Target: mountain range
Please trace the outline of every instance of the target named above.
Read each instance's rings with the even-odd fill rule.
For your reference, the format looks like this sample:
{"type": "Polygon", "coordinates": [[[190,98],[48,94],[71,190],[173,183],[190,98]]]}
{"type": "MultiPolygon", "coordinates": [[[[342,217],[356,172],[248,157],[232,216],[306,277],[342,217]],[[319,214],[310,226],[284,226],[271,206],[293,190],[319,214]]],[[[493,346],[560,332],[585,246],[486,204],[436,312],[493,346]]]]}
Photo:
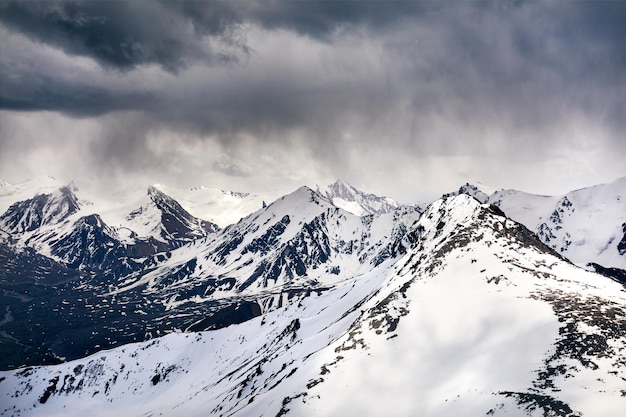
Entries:
{"type": "Polygon", "coordinates": [[[398,415],[443,416],[454,415],[621,416],[626,406],[626,289],[622,280],[626,264],[626,178],[559,196],[539,196],[512,190],[495,190],[467,184],[428,205],[407,205],[360,191],[340,180],[328,187],[300,188],[285,196],[243,194],[200,187],[184,190],[155,185],[141,191],[115,192],[93,182],[62,184],[46,177],[25,184],[0,186],[0,202],[6,209],[0,219],[0,298],[5,315],[0,322],[0,415],[19,415],[101,415],[398,415]]]}

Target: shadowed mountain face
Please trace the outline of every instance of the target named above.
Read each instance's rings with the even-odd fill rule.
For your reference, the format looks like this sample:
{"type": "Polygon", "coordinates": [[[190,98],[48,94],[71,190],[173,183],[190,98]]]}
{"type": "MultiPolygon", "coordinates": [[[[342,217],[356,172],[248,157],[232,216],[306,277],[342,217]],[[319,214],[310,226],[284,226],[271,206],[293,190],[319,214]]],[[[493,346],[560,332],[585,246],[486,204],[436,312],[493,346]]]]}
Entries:
{"type": "Polygon", "coordinates": [[[129,276],[141,276],[169,257],[172,250],[195,240],[207,237],[219,229],[214,224],[191,216],[177,202],[151,186],[141,207],[126,216],[135,220],[116,226],[106,224],[90,202],[83,202],[76,196],[77,188],[71,185],[48,194],[39,194],[31,199],[15,203],[0,218],[0,228],[3,232],[0,254],[4,266],[0,272],[3,305],[11,319],[1,327],[4,335],[1,350],[0,369],[36,364],[55,363],[65,358],[78,358],[103,348],[157,336],[162,326],[172,332],[179,323],[152,324],[156,317],[165,315],[163,305],[134,308],[145,303],[140,294],[123,300],[112,300],[105,294],[129,276]],[[131,316],[127,312],[141,310],[147,317],[142,319],[131,316]],[[137,233],[128,227],[138,225],[137,233]],[[34,321],[37,327],[28,325],[34,321]]]}
{"type": "Polygon", "coordinates": [[[326,187],[320,188],[317,191],[324,196],[335,205],[356,215],[374,215],[395,212],[401,205],[392,199],[387,197],[382,197],[360,191],[348,184],[338,179],[336,182],[326,187]]]}
{"type": "Polygon", "coordinates": [[[160,224],[161,224],[160,237],[168,241],[177,242],[190,241],[207,236],[208,233],[212,233],[218,231],[219,227],[213,223],[195,218],[182,208],[178,202],[151,185],[148,189],[148,195],[153,203],[161,213],[160,224]]]}

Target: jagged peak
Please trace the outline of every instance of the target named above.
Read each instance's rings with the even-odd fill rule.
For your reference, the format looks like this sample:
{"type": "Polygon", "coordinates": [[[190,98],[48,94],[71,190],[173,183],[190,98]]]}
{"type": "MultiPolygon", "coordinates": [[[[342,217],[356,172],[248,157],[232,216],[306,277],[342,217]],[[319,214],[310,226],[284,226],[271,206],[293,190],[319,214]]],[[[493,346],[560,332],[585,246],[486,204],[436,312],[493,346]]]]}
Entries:
{"type": "Polygon", "coordinates": [[[449,197],[457,195],[466,194],[471,196],[475,198],[482,203],[487,203],[492,193],[491,187],[486,187],[479,183],[477,185],[467,182],[464,185],[460,186],[458,190],[453,192],[447,193],[442,195],[442,199],[443,198],[449,197]]]}
{"type": "Polygon", "coordinates": [[[74,222],[74,230],[77,232],[89,231],[94,230],[98,230],[112,238],[116,239],[118,238],[117,234],[114,229],[106,224],[99,214],[94,213],[81,217],[74,222]]]}
{"type": "Polygon", "coordinates": [[[183,209],[178,202],[178,201],[171,197],[169,195],[162,191],[154,185],[150,185],[147,189],[147,194],[151,201],[161,210],[165,209],[165,205],[166,206],[177,211],[180,211],[188,214],[186,210],[183,209]]]}
{"type": "Polygon", "coordinates": [[[336,181],[328,186],[329,189],[338,194],[354,194],[359,192],[358,190],[351,185],[344,181],[340,179],[337,179],[336,181]]]}
{"type": "Polygon", "coordinates": [[[445,236],[451,233],[459,226],[467,226],[471,224],[483,224],[486,216],[493,215],[506,218],[503,212],[496,207],[487,204],[483,204],[474,197],[466,194],[459,194],[444,197],[431,203],[422,214],[415,227],[428,231],[433,237],[445,236]]]}
{"type": "Polygon", "coordinates": [[[165,193],[158,188],[158,184],[154,184],[156,185],[149,185],[147,189],[147,195],[152,197],[153,196],[161,196],[166,195],[165,193]]]}
{"type": "Polygon", "coordinates": [[[523,247],[531,248],[536,251],[549,254],[567,262],[567,260],[540,241],[537,235],[521,224],[509,218],[496,205],[482,204],[475,198],[466,194],[461,194],[443,198],[434,202],[427,208],[413,228],[413,233],[420,236],[420,240],[430,242],[431,248],[438,247],[450,249],[463,246],[472,240],[476,241],[482,239],[486,231],[500,241],[514,242],[523,247]]]}
{"type": "Polygon", "coordinates": [[[42,226],[47,225],[58,224],[80,210],[81,205],[78,199],[71,189],[65,185],[50,193],[42,194],[38,194],[27,200],[17,202],[11,205],[7,211],[0,218],[0,220],[9,231],[20,233],[34,230],[42,226]]]}
{"type": "Polygon", "coordinates": [[[97,227],[105,227],[107,226],[104,222],[99,214],[94,213],[86,216],[84,216],[78,219],[75,224],[78,225],[85,225],[97,227]]]}
{"type": "Polygon", "coordinates": [[[324,187],[317,187],[317,192],[323,195],[335,205],[355,215],[362,216],[370,214],[381,214],[391,212],[402,206],[394,200],[388,197],[379,196],[361,191],[341,179],[337,179],[334,183],[324,187]]]}
{"type": "Polygon", "coordinates": [[[462,194],[450,195],[446,195],[430,204],[423,213],[423,217],[432,218],[446,216],[456,219],[463,220],[479,212],[483,204],[476,198],[470,195],[461,193],[462,194]]]}
{"type": "Polygon", "coordinates": [[[66,188],[72,192],[73,193],[75,193],[79,191],[79,189],[77,185],[76,184],[75,180],[71,180],[68,184],[61,188],[66,188]]]}

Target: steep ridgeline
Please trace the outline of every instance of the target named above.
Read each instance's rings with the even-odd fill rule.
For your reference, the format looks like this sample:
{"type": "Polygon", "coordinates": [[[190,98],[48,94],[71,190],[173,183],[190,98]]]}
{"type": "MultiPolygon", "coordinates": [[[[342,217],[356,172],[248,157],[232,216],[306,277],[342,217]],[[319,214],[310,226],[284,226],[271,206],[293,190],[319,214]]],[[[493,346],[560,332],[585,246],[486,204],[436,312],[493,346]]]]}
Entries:
{"type": "Polygon", "coordinates": [[[467,184],[458,191],[475,196],[481,200],[500,207],[507,215],[531,229],[539,236],[540,240],[578,265],[596,264],[596,269],[616,268],[626,271],[626,177],[608,184],[604,184],[573,191],[561,196],[540,196],[513,190],[499,190],[488,196],[477,187],[467,184]]]}
{"type": "Polygon", "coordinates": [[[205,237],[210,233],[215,232],[220,229],[217,225],[197,218],[188,213],[177,201],[160,191],[156,187],[150,186],[147,193],[150,201],[129,213],[126,219],[128,223],[127,227],[133,230],[142,230],[144,236],[149,236],[168,243],[174,247],[205,237]]]}
{"type": "MultiPolygon", "coordinates": [[[[186,237],[180,224],[197,224],[169,214],[172,210],[160,209],[162,221],[155,221],[155,209],[148,204],[132,213],[126,226],[134,224],[143,226],[143,234],[151,233],[152,241],[141,240],[130,234],[132,244],[119,242],[120,229],[107,226],[98,215],[82,217],[75,221],[70,232],[51,237],[44,242],[54,251],[62,251],[61,263],[85,273],[81,278],[57,287],[52,295],[48,293],[25,302],[13,298],[10,307],[13,320],[5,326],[8,334],[20,342],[12,345],[15,355],[25,351],[23,360],[0,361],[0,370],[12,366],[31,365],[78,358],[107,347],[147,339],[171,332],[214,329],[245,321],[284,304],[287,300],[305,297],[312,292],[321,292],[338,281],[365,272],[403,254],[409,244],[407,231],[420,215],[418,208],[406,207],[384,215],[357,217],[334,206],[323,196],[307,188],[302,188],[228,227],[178,247],[164,246],[167,251],[159,252],[160,246],[169,242],[164,239],[174,235],[177,242],[186,237]],[[41,329],[33,329],[23,325],[34,315],[45,322],[41,329]],[[34,346],[25,350],[21,347],[27,340],[34,346]]],[[[149,195],[157,201],[159,207],[178,207],[152,188],[149,195]]]]}
{"type": "Polygon", "coordinates": [[[6,181],[0,180],[0,213],[4,213],[10,206],[16,202],[26,200],[35,195],[42,194],[48,194],[55,191],[64,186],[62,183],[53,177],[49,176],[39,176],[19,184],[12,184],[6,181]]]}
{"type": "MultiPolygon", "coordinates": [[[[173,334],[147,342],[130,344],[65,364],[0,372],[0,412],[4,415],[81,416],[97,410],[99,415],[272,416],[298,415],[421,416],[621,416],[626,408],[626,294],[622,286],[602,276],[575,267],[537,240],[536,236],[498,210],[463,194],[433,203],[414,225],[408,228],[397,256],[372,264],[379,251],[358,247],[348,257],[345,250],[334,253],[331,264],[351,273],[320,281],[317,291],[291,299],[283,294],[284,303],[247,322],[208,332],[173,334]],[[367,253],[368,268],[357,268],[353,259],[367,253]]],[[[303,188],[223,233],[246,233],[241,242],[210,260],[226,269],[251,252],[260,261],[268,247],[256,240],[255,226],[274,250],[284,275],[289,264],[294,278],[300,277],[283,248],[297,248],[298,238],[326,241],[321,235],[301,234],[314,219],[325,220],[328,247],[336,246],[341,230],[356,219],[334,208],[317,194],[303,188]],[[285,206],[293,207],[288,220],[282,216],[285,206]]],[[[265,291],[287,283],[285,277],[272,281],[259,277],[245,287],[239,279],[231,291],[244,293],[255,287],[258,300],[267,300],[265,291]]],[[[179,249],[169,261],[173,267],[183,254],[179,249]]],[[[375,235],[375,221],[365,228],[375,235]]],[[[310,274],[323,267],[321,262],[316,269],[307,264],[310,274]]]]}
{"type": "Polygon", "coordinates": [[[365,193],[338,179],[336,182],[326,187],[321,188],[318,186],[317,191],[324,196],[336,206],[341,208],[358,216],[372,214],[370,215],[389,213],[393,212],[400,207],[400,204],[388,197],[381,197],[373,194],[365,193]]]}
{"type": "Polygon", "coordinates": [[[189,285],[201,285],[204,293],[215,297],[217,292],[222,297],[251,294],[256,295],[261,291],[294,286],[313,289],[335,281],[340,276],[357,274],[362,268],[369,269],[404,251],[403,243],[407,230],[420,214],[418,207],[406,207],[384,215],[358,217],[337,207],[321,194],[306,187],[302,187],[293,193],[279,199],[267,207],[252,214],[215,235],[213,239],[177,252],[157,270],[126,286],[121,286],[114,291],[121,292],[144,284],[146,292],[168,292],[171,287],[177,291],[189,285]],[[190,273],[177,273],[190,264],[196,265],[190,273]]]}

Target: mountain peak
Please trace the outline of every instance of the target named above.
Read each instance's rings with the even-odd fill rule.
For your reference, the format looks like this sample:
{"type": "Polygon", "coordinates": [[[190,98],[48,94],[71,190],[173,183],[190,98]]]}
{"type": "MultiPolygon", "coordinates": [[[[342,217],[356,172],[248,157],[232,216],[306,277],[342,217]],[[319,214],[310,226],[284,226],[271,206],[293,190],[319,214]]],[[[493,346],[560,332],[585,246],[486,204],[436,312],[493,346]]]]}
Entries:
{"type": "Polygon", "coordinates": [[[487,203],[489,200],[489,192],[482,189],[490,187],[485,187],[481,184],[475,185],[468,182],[460,187],[457,191],[445,194],[441,197],[445,198],[457,195],[466,194],[471,196],[475,198],[482,203],[487,203]]]}
{"type": "Polygon", "coordinates": [[[146,191],[151,201],[160,213],[160,219],[156,224],[160,231],[161,237],[168,241],[177,240],[193,240],[204,236],[208,233],[217,231],[219,227],[212,223],[196,218],[189,213],[174,199],[157,188],[156,186],[150,185],[146,191]]]}
{"type": "Polygon", "coordinates": [[[338,179],[332,184],[323,188],[318,187],[317,192],[324,196],[336,206],[341,208],[358,216],[383,214],[393,212],[401,205],[389,197],[383,197],[361,191],[342,180],[338,179]]]}
{"type": "Polygon", "coordinates": [[[166,194],[159,190],[156,185],[149,185],[147,189],[147,195],[151,197],[151,198],[156,197],[166,196],[166,194]]]}
{"type": "Polygon", "coordinates": [[[15,203],[0,217],[0,221],[7,230],[17,233],[25,232],[35,230],[41,226],[57,224],[63,221],[80,209],[80,204],[77,197],[70,188],[64,186],[49,194],[38,194],[32,198],[27,200],[15,203]]]}
{"type": "Polygon", "coordinates": [[[320,192],[312,189],[306,186],[302,186],[294,191],[280,198],[268,205],[266,209],[271,210],[277,209],[289,211],[296,207],[300,210],[303,210],[311,202],[317,205],[324,204],[332,205],[332,202],[324,195],[320,192]]]}
{"type": "Polygon", "coordinates": [[[346,182],[340,179],[337,179],[334,183],[329,185],[328,188],[338,194],[356,193],[358,190],[346,182]]]}

